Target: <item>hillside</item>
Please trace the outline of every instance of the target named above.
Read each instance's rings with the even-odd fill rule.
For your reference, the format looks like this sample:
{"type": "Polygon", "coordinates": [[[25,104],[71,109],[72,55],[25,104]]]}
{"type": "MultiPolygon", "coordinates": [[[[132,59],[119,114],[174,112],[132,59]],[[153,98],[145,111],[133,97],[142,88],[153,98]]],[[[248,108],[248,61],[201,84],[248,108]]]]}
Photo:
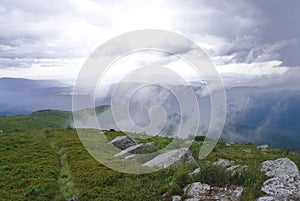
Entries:
{"type": "MultiPolygon", "coordinates": [[[[260,171],[261,163],[267,160],[274,160],[280,158],[289,158],[300,167],[300,153],[293,153],[289,150],[270,148],[264,152],[252,144],[228,144],[220,140],[212,153],[204,160],[197,160],[198,153],[204,138],[196,137],[195,141],[190,148],[193,156],[196,160],[194,163],[183,163],[149,174],[136,175],[120,173],[103,166],[90,155],[83,146],[75,130],[70,127],[71,113],[54,111],[39,111],[29,115],[5,117],[0,117],[0,130],[4,130],[0,135],[0,184],[1,200],[5,201],[16,200],[67,200],[72,197],[78,197],[79,201],[86,200],[170,200],[172,195],[184,195],[183,187],[193,182],[200,182],[219,187],[238,186],[244,186],[244,191],[240,200],[255,200],[264,194],[260,189],[267,177],[260,171]],[[233,174],[230,170],[213,164],[220,158],[229,159],[233,165],[247,166],[248,168],[241,170],[239,174],[233,174]],[[199,166],[201,170],[199,174],[188,175],[199,166]]],[[[160,137],[153,137],[146,139],[138,139],[142,142],[154,142],[156,146],[143,152],[147,153],[165,146],[173,139],[160,137]]],[[[117,131],[105,131],[104,135],[110,140],[124,134],[117,131]]],[[[100,132],[91,128],[90,132],[100,132]]]]}

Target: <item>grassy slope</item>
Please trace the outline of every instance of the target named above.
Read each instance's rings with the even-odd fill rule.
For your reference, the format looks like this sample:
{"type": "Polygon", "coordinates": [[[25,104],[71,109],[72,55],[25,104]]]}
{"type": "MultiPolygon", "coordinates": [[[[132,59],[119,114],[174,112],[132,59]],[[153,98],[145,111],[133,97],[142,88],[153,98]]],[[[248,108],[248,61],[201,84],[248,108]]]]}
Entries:
{"type": "MultiPolygon", "coordinates": [[[[4,117],[0,119],[0,128],[6,132],[0,135],[0,188],[1,200],[65,200],[76,195],[82,200],[162,200],[162,195],[167,192],[171,195],[182,194],[182,188],[188,183],[198,181],[204,182],[216,186],[224,186],[232,184],[245,186],[246,190],[242,200],[253,200],[262,194],[259,190],[261,185],[266,178],[259,170],[259,166],[262,161],[284,157],[290,158],[300,166],[300,155],[286,152],[280,149],[270,149],[265,153],[257,150],[255,146],[250,144],[246,145],[235,144],[227,148],[223,142],[219,142],[216,148],[206,159],[193,164],[182,164],[177,167],[173,167],[149,174],[141,175],[133,175],[116,172],[102,165],[89,155],[82,145],[75,131],[71,129],[54,127],[66,127],[70,114],[56,111],[45,111],[26,116],[4,117]],[[221,157],[234,160],[236,164],[244,164],[251,167],[245,172],[238,177],[234,176],[222,168],[214,167],[211,163],[221,157]],[[187,175],[200,165],[202,171],[198,176],[192,177],[187,175]],[[245,149],[250,149],[251,153],[244,152],[245,149]]],[[[167,144],[171,139],[156,137],[152,139],[159,148],[167,144]]],[[[200,144],[190,148],[196,158],[203,139],[199,138],[200,144]]],[[[117,132],[106,132],[107,137],[111,139],[123,133],[117,132]]]]}

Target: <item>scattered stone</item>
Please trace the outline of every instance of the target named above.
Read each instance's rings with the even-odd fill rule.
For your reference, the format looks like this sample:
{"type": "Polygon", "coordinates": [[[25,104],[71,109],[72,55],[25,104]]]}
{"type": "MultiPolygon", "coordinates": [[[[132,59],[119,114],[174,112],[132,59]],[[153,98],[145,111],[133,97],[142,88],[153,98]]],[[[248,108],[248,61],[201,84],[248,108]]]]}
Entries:
{"type": "Polygon", "coordinates": [[[227,159],[219,158],[217,162],[213,163],[214,165],[219,166],[225,168],[227,168],[231,166],[231,162],[227,159]]]}
{"type": "Polygon", "coordinates": [[[152,142],[147,142],[149,143],[145,143],[134,145],[125,149],[126,150],[123,150],[115,155],[116,156],[124,156],[132,154],[136,154],[143,149],[153,147],[155,144],[152,142]]]}
{"type": "Polygon", "coordinates": [[[230,143],[226,143],[225,146],[227,147],[231,147],[231,144],[230,143]]]}
{"type": "Polygon", "coordinates": [[[251,150],[247,150],[249,149],[245,150],[242,150],[247,153],[251,153],[251,150]]]}
{"type": "Polygon", "coordinates": [[[265,152],[265,150],[266,152],[269,147],[270,146],[266,144],[264,145],[257,146],[257,149],[261,149],[260,150],[265,152]]]}
{"type": "Polygon", "coordinates": [[[104,131],[100,131],[99,134],[102,134],[100,135],[104,134],[104,131]]]}
{"type": "Polygon", "coordinates": [[[202,169],[199,168],[195,169],[192,173],[188,174],[191,176],[199,174],[201,170],[202,169]]]}
{"type": "Polygon", "coordinates": [[[137,139],[136,139],[133,137],[129,135],[125,135],[127,136],[121,136],[117,137],[108,143],[112,144],[117,147],[121,149],[125,149],[132,146],[137,145],[138,143],[137,139]]]}
{"type": "Polygon", "coordinates": [[[3,130],[0,130],[0,133],[3,133],[3,130]]]}
{"type": "Polygon", "coordinates": [[[278,176],[283,175],[296,173],[299,174],[299,170],[297,166],[294,162],[287,158],[279,158],[281,159],[273,160],[269,160],[262,163],[261,167],[261,171],[265,173],[267,177],[268,176],[278,176]]]}
{"type": "Polygon", "coordinates": [[[187,148],[180,148],[182,149],[171,150],[157,156],[151,160],[143,164],[143,166],[154,167],[160,167],[164,168],[168,167],[172,165],[175,165],[181,162],[195,162],[195,160],[192,155],[189,149],[187,148]]]}
{"type": "Polygon", "coordinates": [[[181,201],[182,199],[182,197],[177,195],[175,196],[170,197],[172,198],[172,201],[181,201]]]}

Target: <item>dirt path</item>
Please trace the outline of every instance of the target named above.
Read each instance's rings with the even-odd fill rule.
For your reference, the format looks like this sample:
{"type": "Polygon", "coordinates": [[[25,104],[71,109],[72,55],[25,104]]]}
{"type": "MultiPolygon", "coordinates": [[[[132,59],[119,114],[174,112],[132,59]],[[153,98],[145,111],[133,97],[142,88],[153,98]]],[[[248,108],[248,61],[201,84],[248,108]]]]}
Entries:
{"type": "Polygon", "coordinates": [[[59,192],[57,195],[55,200],[67,200],[70,198],[79,196],[78,195],[78,190],[75,186],[74,182],[74,178],[70,169],[67,159],[67,155],[64,153],[63,148],[59,148],[55,143],[56,142],[52,142],[51,145],[54,150],[55,150],[59,157],[60,165],[60,171],[59,176],[57,181],[59,188],[59,192]]]}

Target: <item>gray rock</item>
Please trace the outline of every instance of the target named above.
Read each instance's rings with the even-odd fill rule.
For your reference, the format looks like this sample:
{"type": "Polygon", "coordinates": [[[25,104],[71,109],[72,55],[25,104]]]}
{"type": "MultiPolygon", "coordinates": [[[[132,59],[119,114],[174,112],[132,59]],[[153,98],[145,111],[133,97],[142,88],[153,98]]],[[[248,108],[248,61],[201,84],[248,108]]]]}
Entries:
{"type": "Polygon", "coordinates": [[[199,182],[195,182],[195,183],[188,184],[184,189],[185,194],[190,197],[194,197],[207,194],[210,191],[211,187],[207,184],[203,184],[199,182]]]}
{"type": "Polygon", "coordinates": [[[187,185],[184,189],[184,193],[185,191],[186,196],[190,197],[189,201],[198,200],[214,200],[231,201],[235,201],[239,200],[242,195],[244,190],[243,187],[230,186],[229,188],[213,187],[208,186],[210,185],[204,184],[199,183],[201,182],[197,182],[187,185]]]}
{"type": "Polygon", "coordinates": [[[189,149],[187,148],[180,148],[182,149],[171,150],[157,156],[151,160],[143,164],[143,166],[154,167],[160,167],[164,168],[168,167],[172,165],[175,165],[181,162],[195,162],[195,160],[192,155],[189,149]]]}
{"type": "Polygon", "coordinates": [[[123,158],[126,160],[134,159],[136,156],[136,154],[130,154],[132,155],[128,155],[123,158]]]}
{"type": "Polygon", "coordinates": [[[281,201],[272,196],[263,196],[265,197],[261,197],[256,200],[258,201],[281,201]]]}
{"type": "Polygon", "coordinates": [[[247,153],[251,153],[251,150],[242,150],[247,153]]]}
{"type": "Polygon", "coordinates": [[[108,143],[112,144],[117,147],[121,149],[125,149],[132,146],[137,145],[138,143],[137,139],[136,139],[133,137],[129,135],[125,135],[127,136],[121,136],[117,137],[108,143]]]}
{"type": "Polygon", "coordinates": [[[171,197],[172,199],[172,201],[181,201],[182,199],[182,197],[177,195],[171,197]]]}
{"type": "Polygon", "coordinates": [[[69,201],[78,201],[78,198],[77,197],[73,197],[69,199],[67,200],[69,201]]]}
{"type": "Polygon", "coordinates": [[[3,133],[3,130],[0,130],[0,133],[3,133]]]}
{"type": "Polygon", "coordinates": [[[132,154],[136,154],[143,149],[153,147],[155,144],[152,142],[147,142],[149,143],[145,143],[134,145],[129,147],[124,150],[123,150],[115,155],[116,156],[124,156],[132,154]]]}
{"type": "Polygon", "coordinates": [[[213,164],[217,166],[224,167],[222,168],[227,168],[231,166],[231,162],[229,160],[221,158],[219,158],[218,161],[217,161],[214,163],[213,164]]]}
{"type": "Polygon", "coordinates": [[[201,170],[202,169],[199,168],[195,169],[192,173],[188,174],[191,176],[199,174],[201,170]]]}
{"type": "Polygon", "coordinates": [[[267,150],[269,147],[270,146],[266,144],[264,145],[257,146],[257,149],[260,149],[262,151],[267,151],[267,150]]]}
{"type": "Polygon", "coordinates": [[[231,144],[230,143],[226,143],[225,146],[227,147],[231,147],[231,144]]]}
{"type": "Polygon", "coordinates": [[[189,199],[185,199],[184,201],[202,201],[198,198],[187,198],[189,199]]]}
{"type": "Polygon", "coordinates": [[[299,173],[299,170],[297,166],[294,162],[287,158],[279,158],[281,159],[273,160],[269,160],[262,163],[261,167],[261,171],[265,173],[267,177],[268,176],[277,176],[284,175],[288,174],[299,173]]]}
{"type": "Polygon", "coordinates": [[[292,174],[288,174],[282,175],[269,179],[265,181],[261,190],[267,194],[268,195],[274,196],[276,198],[281,199],[296,200],[300,200],[300,177],[299,173],[294,173],[292,174]]]}

